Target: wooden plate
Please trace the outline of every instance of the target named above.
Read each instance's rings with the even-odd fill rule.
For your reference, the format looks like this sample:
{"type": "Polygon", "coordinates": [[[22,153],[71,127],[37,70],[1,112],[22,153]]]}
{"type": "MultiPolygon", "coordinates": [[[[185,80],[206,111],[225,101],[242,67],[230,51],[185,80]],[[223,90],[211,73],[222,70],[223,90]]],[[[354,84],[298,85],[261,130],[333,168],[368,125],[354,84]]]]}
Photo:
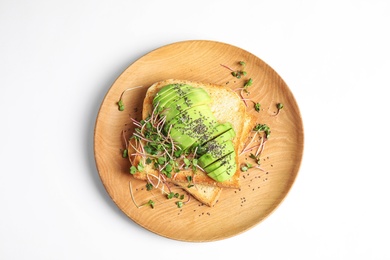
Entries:
{"type": "MultiPolygon", "coordinates": [[[[284,199],[296,178],[301,162],[303,150],[303,129],[300,111],[291,91],[279,75],[263,61],[249,52],[228,44],[210,41],[185,41],[164,46],[147,54],[128,67],[113,84],[104,98],[96,121],[94,141],[94,148],[97,167],[101,180],[109,195],[119,208],[136,223],[148,230],[165,237],[177,240],[198,242],[219,240],[234,236],[255,226],[270,214],[284,199]],[[202,205],[194,199],[181,208],[177,207],[173,200],[168,200],[158,191],[147,191],[143,181],[135,180],[129,173],[129,161],[121,157],[124,146],[123,130],[125,136],[132,131],[133,126],[130,122],[130,117],[140,119],[143,99],[148,87],[155,82],[171,78],[182,79],[222,85],[234,89],[241,88],[247,79],[252,78],[253,84],[250,88],[249,98],[261,104],[261,110],[258,114],[258,123],[268,124],[272,132],[261,157],[261,167],[265,170],[252,169],[242,174],[242,189],[224,189],[217,204],[213,207],[202,205]],[[247,76],[240,79],[233,77],[228,69],[221,64],[236,70],[243,68],[238,61],[245,61],[247,76]],[[135,90],[126,92],[122,98],[126,107],[125,111],[119,111],[117,103],[123,91],[134,86],[144,86],[135,90]],[[132,199],[130,188],[131,181],[134,201],[138,204],[143,204],[151,199],[156,202],[154,210],[148,206],[137,208],[132,199]],[[282,103],[284,107],[276,117],[277,103],[282,103]]],[[[253,103],[249,102],[249,107],[253,108],[253,103]]]]}

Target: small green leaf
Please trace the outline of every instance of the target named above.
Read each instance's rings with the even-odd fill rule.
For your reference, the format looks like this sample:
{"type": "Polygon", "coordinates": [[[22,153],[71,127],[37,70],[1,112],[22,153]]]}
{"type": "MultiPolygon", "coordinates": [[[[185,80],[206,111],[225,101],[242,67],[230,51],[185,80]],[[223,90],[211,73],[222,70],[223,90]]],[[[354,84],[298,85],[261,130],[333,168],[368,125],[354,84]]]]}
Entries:
{"type": "Polygon", "coordinates": [[[135,174],[137,172],[137,168],[135,166],[131,166],[130,168],[130,172],[131,174],[135,174]]]}
{"type": "Polygon", "coordinates": [[[167,194],[167,199],[172,199],[174,197],[175,193],[173,192],[169,192],[171,193],[167,194]]]}
{"type": "Polygon", "coordinates": [[[152,161],[152,159],[148,157],[146,160],[146,164],[149,165],[152,161]]]}
{"type": "Polygon", "coordinates": [[[117,102],[118,108],[120,111],[123,111],[125,107],[124,106],[122,99],[117,102]]]}
{"type": "Polygon", "coordinates": [[[177,158],[179,158],[182,154],[182,150],[177,150],[174,152],[174,156],[177,158]]]}
{"type": "Polygon", "coordinates": [[[183,160],[186,166],[186,167],[190,166],[191,162],[189,159],[185,158],[183,160]]]}
{"type": "Polygon", "coordinates": [[[151,206],[151,208],[154,208],[155,204],[156,203],[152,200],[149,200],[147,204],[151,206]]]}
{"type": "Polygon", "coordinates": [[[253,81],[251,77],[244,85],[244,87],[248,87],[252,85],[253,83],[253,81]]]}
{"type": "Polygon", "coordinates": [[[144,167],[142,163],[139,163],[137,167],[137,170],[141,172],[142,171],[144,170],[144,167]]]}
{"type": "Polygon", "coordinates": [[[194,158],[192,161],[192,164],[195,166],[199,165],[198,164],[198,160],[194,158]]]}
{"type": "Polygon", "coordinates": [[[260,103],[256,102],[258,103],[254,103],[254,107],[255,111],[259,112],[261,107],[260,103]]]}
{"type": "Polygon", "coordinates": [[[182,201],[177,201],[176,203],[178,207],[178,208],[182,208],[184,204],[182,201]]]}
{"type": "Polygon", "coordinates": [[[151,183],[147,183],[146,185],[146,189],[149,191],[153,189],[153,185],[151,183]]]}
{"type": "Polygon", "coordinates": [[[173,165],[167,164],[165,168],[165,171],[168,173],[172,172],[172,168],[173,170],[172,166],[173,165]]]}
{"type": "Polygon", "coordinates": [[[165,157],[160,157],[157,159],[159,164],[162,165],[166,162],[166,161],[165,157]]]}

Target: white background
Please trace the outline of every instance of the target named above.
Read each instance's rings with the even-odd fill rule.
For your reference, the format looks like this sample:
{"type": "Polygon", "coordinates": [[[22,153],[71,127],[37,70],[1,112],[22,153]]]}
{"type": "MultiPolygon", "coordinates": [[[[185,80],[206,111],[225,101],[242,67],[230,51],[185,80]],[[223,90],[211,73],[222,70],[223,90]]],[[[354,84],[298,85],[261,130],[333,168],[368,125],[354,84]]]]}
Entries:
{"type": "Polygon", "coordinates": [[[390,0],[312,1],[188,1],[80,0],[56,1],[0,0],[0,11],[0,259],[136,259],[204,259],[297,259],[390,259],[389,165],[390,157],[389,113],[390,65],[390,0]],[[277,71],[290,87],[301,109],[305,132],[305,149],[301,168],[293,188],[278,209],[263,222],[243,234],[217,242],[199,243],[181,242],[161,237],[140,227],[125,216],[110,199],[98,177],[93,154],[93,137],[95,120],[102,100],[112,83],[126,67],[145,54],[161,46],[182,40],[216,40],[238,46],[261,58],[277,71]]]}

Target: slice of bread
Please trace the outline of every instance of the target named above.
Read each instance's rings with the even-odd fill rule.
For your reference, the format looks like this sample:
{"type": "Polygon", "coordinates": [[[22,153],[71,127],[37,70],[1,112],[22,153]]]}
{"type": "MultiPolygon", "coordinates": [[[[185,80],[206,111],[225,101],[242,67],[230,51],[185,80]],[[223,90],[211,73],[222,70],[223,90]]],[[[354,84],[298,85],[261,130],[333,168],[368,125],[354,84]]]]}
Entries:
{"type": "Polygon", "coordinates": [[[190,194],[196,199],[206,205],[211,207],[215,205],[215,204],[218,200],[222,191],[222,188],[208,185],[198,184],[190,187],[189,188],[188,183],[179,183],[171,180],[171,182],[185,190],[190,194]]]}
{"type": "MultiPolygon", "coordinates": [[[[208,84],[183,80],[170,79],[155,83],[148,89],[143,103],[142,118],[144,119],[152,113],[153,107],[152,102],[157,92],[164,86],[171,84],[187,84],[197,88],[203,88],[210,96],[212,100],[210,108],[219,123],[223,123],[227,122],[231,123],[236,134],[233,140],[236,156],[237,169],[235,173],[229,180],[222,182],[217,182],[206,175],[206,173],[200,170],[193,172],[193,170],[182,170],[166,180],[179,186],[186,190],[196,198],[205,204],[211,206],[216,202],[221,192],[221,188],[240,188],[240,182],[239,155],[251,130],[255,124],[254,117],[249,115],[246,110],[246,106],[241,99],[235,92],[228,88],[212,84],[208,84]],[[188,176],[191,176],[194,187],[188,188],[188,176]]],[[[147,180],[149,175],[155,176],[154,179],[158,178],[159,174],[157,170],[153,169],[153,165],[144,165],[144,170],[136,173],[133,176],[138,179],[147,180]]],[[[144,160],[141,156],[131,157],[131,163],[136,166],[140,161],[144,160]]]]}

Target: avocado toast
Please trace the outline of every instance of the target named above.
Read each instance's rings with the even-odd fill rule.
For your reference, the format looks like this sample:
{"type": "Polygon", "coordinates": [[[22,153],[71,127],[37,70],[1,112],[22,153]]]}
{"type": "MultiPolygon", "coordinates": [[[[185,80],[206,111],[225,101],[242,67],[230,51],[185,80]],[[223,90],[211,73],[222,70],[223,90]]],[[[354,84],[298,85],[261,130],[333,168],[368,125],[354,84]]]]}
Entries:
{"type": "MultiPolygon", "coordinates": [[[[178,146],[169,153],[164,153],[167,158],[159,160],[155,157],[151,156],[156,163],[152,163],[147,157],[148,151],[142,155],[135,153],[135,156],[130,156],[130,160],[133,166],[142,165],[142,170],[134,173],[134,178],[146,180],[162,179],[180,186],[206,205],[212,206],[218,198],[222,188],[240,188],[239,154],[248,136],[255,123],[253,117],[248,115],[245,105],[237,94],[228,88],[210,84],[173,79],[154,83],[148,90],[144,99],[142,116],[143,120],[148,120],[152,116],[159,118],[159,125],[164,136],[169,137],[173,145],[178,146]],[[171,163],[172,159],[181,159],[181,163],[171,163]],[[166,169],[169,163],[169,172],[166,169]],[[161,160],[161,164],[156,162],[161,160]]],[[[143,150],[144,142],[140,141],[135,144],[137,151],[143,150]]]]}

